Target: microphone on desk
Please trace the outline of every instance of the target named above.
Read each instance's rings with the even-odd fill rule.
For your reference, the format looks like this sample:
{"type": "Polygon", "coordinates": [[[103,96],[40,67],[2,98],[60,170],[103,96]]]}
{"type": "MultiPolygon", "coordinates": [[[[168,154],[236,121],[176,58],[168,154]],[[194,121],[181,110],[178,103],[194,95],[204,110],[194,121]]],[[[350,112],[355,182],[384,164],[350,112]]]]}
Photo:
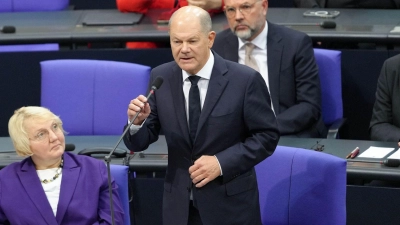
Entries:
{"type": "Polygon", "coordinates": [[[4,27],[0,27],[0,32],[3,33],[14,33],[16,32],[16,28],[13,26],[2,26],[4,27]]]}
{"type": "Polygon", "coordinates": [[[388,167],[399,167],[400,165],[400,159],[386,159],[382,161],[376,161],[360,160],[348,160],[348,162],[356,162],[373,163],[379,163],[388,167]]]}
{"type": "MultiPolygon", "coordinates": [[[[107,166],[108,183],[110,199],[110,207],[111,213],[112,225],[116,224],[115,223],[114,218],[114,210],[112,193],[111,180],[111,176],[110,165],[111,157],[114,152],[115,151],[125,135],[130,128],[134,121],[138,116],[142,109],[140,109],[135,115],[128,125],[125,129],[119,140],[117,142],[115,146],[108,155],[105,156],[105,159],[107,166]]],[[[149,99],[154,93],[157,89],[159,89],[163,82],[163,78],[161,77],[157,77],[153,82],[148,95],[147,94],[147,99],[149,99]]]]}
{"type": "Polygon", "coordinates": [[[336,22],[332,21],[324,21],[320,23],[278,23],[279,25],[290,26],[320,26],[321,28],[330,29],[336,28],[336,22]]]}

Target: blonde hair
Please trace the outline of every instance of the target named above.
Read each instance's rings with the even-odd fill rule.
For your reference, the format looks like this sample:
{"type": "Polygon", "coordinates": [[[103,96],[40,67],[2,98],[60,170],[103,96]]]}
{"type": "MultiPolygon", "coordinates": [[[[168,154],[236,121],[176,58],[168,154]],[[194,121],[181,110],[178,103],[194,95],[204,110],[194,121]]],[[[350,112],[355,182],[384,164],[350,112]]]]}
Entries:
{"type": "Polygon", "coordinates": [[[56,121],[55,122],[60,124],[60,128],[63,133],[67,133],[63,129],[61,119],[50,111],[49,109],[43,107],[33,106],[29,106],[25,107],[22,107],[14,111],[13,115],[10,119],[8,125],[8,130],[15,149],[17,154],[21,156],[29,156],[33,154],[30,148],[30,144],[28,134],[25,129],[24,122],[28,119],[43,119],[48,120],[52,119],[56,121]]]}

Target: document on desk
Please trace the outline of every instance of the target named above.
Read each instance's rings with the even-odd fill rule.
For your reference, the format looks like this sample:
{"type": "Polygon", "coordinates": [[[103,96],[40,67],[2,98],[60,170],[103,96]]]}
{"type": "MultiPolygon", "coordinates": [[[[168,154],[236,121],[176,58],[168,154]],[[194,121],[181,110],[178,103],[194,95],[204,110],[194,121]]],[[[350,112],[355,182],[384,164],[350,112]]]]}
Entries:
{"type": "Polygon", "coordinates": [[[387,158],[389,159],[400,159],[400,153],[399,149],[397,150],[392,154],[387,158]]]}
{"type": "Polygon", "coordinates": [[[361,157],[370,158],[383,158],[388,154],[396,148],[390,148],[378,147],[370,146],[369,148],[357,157],[357,158],[361,157]]]}
{"type": "Polygon", "coordinates": [[[400,33],[400,26],[396,26],[389,32],[392,33],[400,33]]]}

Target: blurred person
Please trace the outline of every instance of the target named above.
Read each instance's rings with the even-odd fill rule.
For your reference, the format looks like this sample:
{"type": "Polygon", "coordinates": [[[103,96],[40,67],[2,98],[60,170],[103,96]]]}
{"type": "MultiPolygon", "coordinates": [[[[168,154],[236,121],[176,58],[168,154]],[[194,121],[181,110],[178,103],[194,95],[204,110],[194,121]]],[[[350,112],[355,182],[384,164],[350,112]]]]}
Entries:
{"type": "Polygon", "coordinates": [[[311,39],[304,33],[265,21],[268,8],[268,0],[225,0],[225,12],[230,28],[217,34],[213,50],[226,59],[248,65],[260,72],[267,84],[270,93],[273,109],[277,119],[279,130],[282,136],[313,138],[325,137],[328,132],[322,119],[321,108],[321,97],[320,82],[311,39]]]}
{"type": "MultiPolygon", "coordinates": [[[[42,107],[29,106],[17,109],[9,121],[8,127],[10,136],[17,154],[27,157],[20,162],[13,163],[0,170],[0,224],[48,224],[71,225],[81,224],[100,225],[112,224],[111,219],[107,171],[105,163],[97,159],[65,152],[65,141],[64,132],[60,118],[47,109],[42,107]]],[[[115,220],[115,224],[123,224],[123,211],[117,191],[117,185],[112,181],[115,220]]]]}
{"type": "Polygon", "coordinates": [[[245,66],[224,59],[211,50],[216,34],[211,29],[212,25],[210,15],[200,7],[188,6],[179,9],[172,16],[169,22],[169,30],[172,53],[175,61],[160,65],[151,71],[151,80],[162,76],[164,83],[149,100],[143,94],[130,101],[127,112],[129,121],[139,112],[138,116],[124,138],[125,145],[135,152],[144,150],[157,139],[162,128],[168,145],[168,166],[164,184],[163,203],[163,225],[214,224],[223,225],[261,225],[261,220],[257,181],[254,166],[272,154],[276,147],[279,137],[276,121],[270,106],[270,98],[265,82],[257,71],[245,66]]]}
{"type": "Polygon", "coordinates": [[[371,140],[400,142],[400,54],[386,60],[383,65],[378,79],[376,93],[376,99],[373,108],[372,117],[370,122],[369,131],[371,140]]]}
{"type": "MultiPolygon", "coordinates": [[[[188,5],[193,6],[197,6],[202,8],[208,11],[211,15],[222,12],[223,5],[224,1],[222,0],[133,0],[116,0],[117,8],[122,12],[132,12],[146,14],[149,9],[169,9],[168,11],[162,12],[160,14],[156,21],[153,21],[155,25],[159,21],[168,21],[171,16],[178,8],[183,7],[188,5]]],[[[127,42],[126,45],[127,48],[150,48],[165,47],[162,43],[150,42],[127,42]]]]}

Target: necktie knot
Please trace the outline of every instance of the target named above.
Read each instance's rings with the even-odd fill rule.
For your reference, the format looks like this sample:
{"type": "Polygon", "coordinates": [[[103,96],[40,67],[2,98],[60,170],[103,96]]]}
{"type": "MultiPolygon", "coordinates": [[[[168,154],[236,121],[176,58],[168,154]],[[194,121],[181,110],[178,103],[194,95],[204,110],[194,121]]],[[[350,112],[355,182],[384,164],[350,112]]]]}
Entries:
{"type": "Polygon", "coordinates": [[[201,77],[199,76],[193,75],[188,77],[192,85],[197,85],[197,84],[201,77]]]}
{"type": "Polygon", "coordinates": [[[255,47],[255,45],[253,43],[249,42],[247,44],[246,42],[245,48],[245,52],[246,56],[251,57],[251,54],[255,47]]]}

